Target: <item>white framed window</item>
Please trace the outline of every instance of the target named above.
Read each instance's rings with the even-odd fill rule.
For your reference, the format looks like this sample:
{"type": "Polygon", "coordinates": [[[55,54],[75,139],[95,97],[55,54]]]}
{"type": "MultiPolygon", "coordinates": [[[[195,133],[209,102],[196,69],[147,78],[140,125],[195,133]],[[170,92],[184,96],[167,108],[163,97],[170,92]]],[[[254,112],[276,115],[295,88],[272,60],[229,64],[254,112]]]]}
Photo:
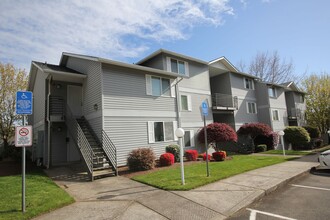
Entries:
{"type": "Polygon", "coordinates": [[[257,108],[256,103],[252,102],[247,102],[247,113],[252,114],[257,114],[257,108]]]}
{"type": "Polygon", "coordinates": [[[177,122],[175,121],[163,122],[165,121],[148,121],[148,137],[149,143],[161,142],[172,141],[177,140],[177,137],[175,135],[175,130],[177,127],[177,122]]]}
{"type": "Polygon", "coordinates": [[[155,76],[147,75],[146,76],[146,93],[147,95],[158,96],[162,96],[175,97],[175,93],[174,80],[172,79],[164,78],[155,76]]]}
{"type": "Polygon", "coordinates": [[[243,78],[244,82],[244,88],[252,90],[254,90],[254,81],[252,79],[248,78],[243,78]]]}
{"type": "Polygon", "coordinates": [[[191,98],[191,96],[189,95],[182,95],[180,96],[181,102],[181,111],[192,111],[191,98]]]}
{"type": "Polygon", "coordinates": [[[180,60],[168,57],[167,58],[167,70],[171,72],[177,73],[181,75],[185,75],[187,76],[189,75],[188,62],[187,62],[180,60]]]}
{"type": "Polygon", "coordinates": [[[280,119],[279,115],[279,111],[277,110],[272,110],[272,117],[273,121],[279,121],[279,117],[280,119]]]}
{"type": "Polygon", "coordinates": [[[300,103],[304,103],[304,95],[299,95],[299,97],[300,103]]]}
{"type": "Polygon", "coordinates": [[[276,88],[272,87],[268,87],[268,91],[269,97],[276,98],[277,94],[276,96],[276,88]]]}
{"type": "Polygon", "coordinates": [[[186,147],[190,147],[195,146],[194,134],[194,130],[186,130],[184,136],[184,146],[186,147]]]}

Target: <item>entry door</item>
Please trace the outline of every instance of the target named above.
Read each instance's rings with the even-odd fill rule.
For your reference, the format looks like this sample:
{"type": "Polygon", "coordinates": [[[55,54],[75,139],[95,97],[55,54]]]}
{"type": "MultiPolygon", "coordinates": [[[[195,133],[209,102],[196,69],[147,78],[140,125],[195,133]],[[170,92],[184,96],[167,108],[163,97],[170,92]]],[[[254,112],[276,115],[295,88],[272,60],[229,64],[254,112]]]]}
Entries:
{"type": "Polygon", "coordinates": [[[82,116],[82,87],[80,86],[68,85],[67,88],[67,103],[72,112],[73,116],[78,117],[82,116]]]}

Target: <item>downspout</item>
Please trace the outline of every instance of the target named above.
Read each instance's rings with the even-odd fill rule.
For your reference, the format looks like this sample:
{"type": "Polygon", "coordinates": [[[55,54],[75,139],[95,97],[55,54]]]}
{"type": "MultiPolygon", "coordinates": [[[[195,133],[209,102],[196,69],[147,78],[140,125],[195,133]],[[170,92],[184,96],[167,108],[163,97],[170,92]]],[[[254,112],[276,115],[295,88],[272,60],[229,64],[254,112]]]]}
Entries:
{"type": "Polygon", "coordinates": [[[180,82],[184,79],[182,77],[175,83],[176,99],[176,106],[177,104],[176,108],[177,107],[176,111],[177,115],[178,127],[180,128],[182,123],[181,122],[180,107],[180,102],[179,95],[180,97],[179,90],[179,84],[178,86],[179,82],[180,82]]]}
{"type": "Polygon", "coordinates": [[[47,132],[47,149],[48,147],[47,154],[47,169],[49,169],[50,165],[50,146],[51,142],[50,138],[51,132],[50,133],[51,128],[50,115],[50,103],[51,87],[51,83],[52,77],[50,74],[48,81],[48,86],[47,103],[47,119],[46,117],[48,127],[47,132]]]}

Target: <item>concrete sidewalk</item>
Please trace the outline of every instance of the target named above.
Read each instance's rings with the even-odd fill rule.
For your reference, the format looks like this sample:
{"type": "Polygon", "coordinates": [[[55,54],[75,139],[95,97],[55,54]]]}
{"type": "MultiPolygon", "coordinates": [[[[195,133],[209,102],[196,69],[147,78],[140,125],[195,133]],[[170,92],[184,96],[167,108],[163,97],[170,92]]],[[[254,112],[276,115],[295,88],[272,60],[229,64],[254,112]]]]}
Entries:
{"type": "Polygon", "coordinates": [[[250,204],[280,187],[285,185],[288,181],[309,171],[311,167],[318,165],[317,160],[317,155],[306,156],[296,160],[266,167],[251,171],[218,181],[214,183],[188,191],[165,191],[136,182],[124,177],[113,177],[97,180],[93,182],[56,182],[75,198],[77,202],[73,204],[35,218],[39,220],[44,219],[59,219],[63,220],[70,219],[197,219],[224,219],[250,204]]]}

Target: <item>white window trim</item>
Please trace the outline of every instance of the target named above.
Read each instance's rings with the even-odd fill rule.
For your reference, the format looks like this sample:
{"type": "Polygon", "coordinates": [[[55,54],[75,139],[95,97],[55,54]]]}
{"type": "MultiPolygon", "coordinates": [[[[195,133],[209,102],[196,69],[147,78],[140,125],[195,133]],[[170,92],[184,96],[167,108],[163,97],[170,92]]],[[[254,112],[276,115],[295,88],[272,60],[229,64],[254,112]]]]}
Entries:
{"type": "Polygon", "coordinates": [[[280,121],[280,113],[278,109],[272,109],[272,121],[280,121]],[[274,112],[277,112],[278,120],[275,120],[274,117],[274,112]]]}
{"type": "Polygon", "coordinates": [[[191,95],[183,94],[181,94],[180,97],[180,110],[184,112],[191,112],[192,110],[192,106],[191,95]],[[187,98],[187,103],[188,109],[186,110],[182,109],[182,101],[181,97],[184,96],[188,97],[187,98]]]}
{"type": "Polygon", "coordinates": [[[175,130],[177,129],[177,121],[149,121],[147,122],[148,132],[148,141],[149,145],[151,143],[163,143],[176,141],[178,140],[175,134],[175,130]],[[157,123],[155,122],[159,122],[163,123],[164,141],[158,141],[156,142],[155,140],[154,127],[154,123],[157,123]],[[165,140],[166,138],[165,122],[172,122],[173,128],[173,140],[165,140]]]}
{"type": "MultiPolygon", "coordinates": [[[[185,69],[185,76],[189,76],[189,67],[188,62],[175,58],[171,57],[166,57],[167,69],[168,72],[172,72],[172,71],[171,66],[171,59],[178,61],[176,62],[178,63],[180,61],[184,63],[185,69]]],[[[176,74],[181,75],[183,74],[178,73],[176,74]]],[[[175,73],[177,72],[173,72],[174,73],[175,73]]]]}
{"type": "MultiPolygon", "coordinates": [[[[168,78],[164,77],[155,76],[146,74],[145,76],[146,80],[146,94],[151,96],[160,97],[176,97],[175,90],[175,80],[173,79],[168,78]],[[170,84],[170,95],[166,95],[162,94],[160,96],[154,95],[152,93],[152,77],[160,78],[160,80],[165,79],[169,80],[170,84]]],[[[161,89],[160,87],[162,93],[162,83],[160,83],[161,89]]]]}
{"type": "Polygon", "coordinates": [[[195,147],[195,137],[194,130],[188,130],[185,132],[189,132],[190,140],[190,146],[185,146],[183,147],[187,148],[195,147]]]}
{"type": "Polygon", "coordinates": [[[254,81],[255,80],[245,77],[243,77],[243,84],[245,89],[250,90],[255,90],[254,81]],[[246,86],[246,82],[245,84],[246,79],[250,80],[252,83],[251,82],[252,88],[247,88],[246,86]]]}
{"type": "Polygon", "coordinates": [[[255,102],[246,102],[247,112],[249,114],[257,114],[258,112],[257,107],[257,103],[255,102]],[[255,106],[255,113],[249,112],[249,103],[253,103],[255,106]]]}

